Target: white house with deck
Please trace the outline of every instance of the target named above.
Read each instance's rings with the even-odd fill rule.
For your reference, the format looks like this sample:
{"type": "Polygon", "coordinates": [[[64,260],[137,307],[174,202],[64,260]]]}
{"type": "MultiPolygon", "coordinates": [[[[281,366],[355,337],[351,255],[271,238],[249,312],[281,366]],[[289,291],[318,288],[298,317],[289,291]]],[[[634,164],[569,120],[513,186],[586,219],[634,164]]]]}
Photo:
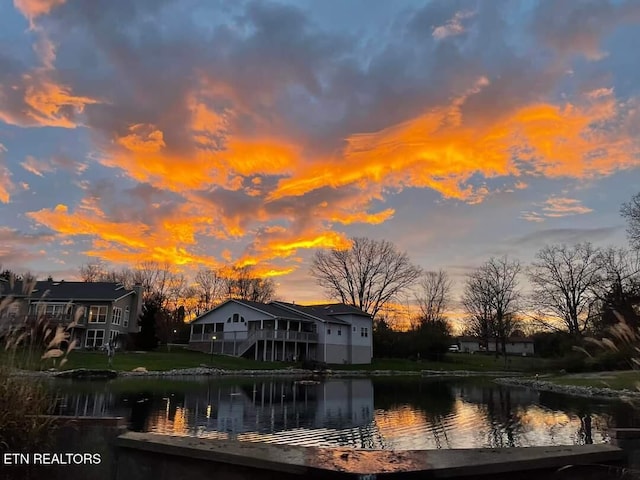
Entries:
{"type": "Polygon", "coordinates": [[[190,348],[206,352],[233,355],[265,361],[292,361],[310,359],[335,364],[370,364],[372,357],[372,317],[359,309],[345,304],[330,304],[306,306],[283,302],[262,303],[236,299],[230,299],[195,319],[191,324],[190,348]]]}

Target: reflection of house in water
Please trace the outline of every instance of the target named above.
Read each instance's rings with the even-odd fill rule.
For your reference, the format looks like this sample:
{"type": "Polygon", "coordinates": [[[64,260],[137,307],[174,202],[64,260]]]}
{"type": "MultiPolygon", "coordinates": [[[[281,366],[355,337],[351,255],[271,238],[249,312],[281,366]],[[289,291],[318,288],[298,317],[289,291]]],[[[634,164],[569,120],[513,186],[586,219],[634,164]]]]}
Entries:
{"type": "Polygon", "coordinates": [[[291,380],[257,380],[251,384],[245,384],[241,387],[210,384],[206,392],[186,393],[184,407],[194,415],[195,429],[200,430],[224,432],[234,436],[246,432],[271,433],[298,428],[332,428],[343,429],[361,426],[373,422],[373,387],[370,379],[342,379],[313,384],[291,380]]]}
{"type": "Polygon", "coordinates": [[[497,386],[484,386],[463,384],[453,387],[455,394],[465,402],[477,405],[482,416],[486,418],[486,432],[484,432],[486,445],[490,447],[511,447],[522,446],[524,431],[525,429],[521,418],[531,405],[538,403],[539,393],[533,389],[518,388],[514,389],[497,386]]]}
{"type": "Polygon", "coordinates": [[[71,392],[57,395],[56,399],[57,403],[56,409],[56,413],[74,416],[101,416],[112,415],[129,417],[129,409],[125,406],[118,408],[116,395],[109,391],[99,392],[90,391],[88,392],[71,392]]]}

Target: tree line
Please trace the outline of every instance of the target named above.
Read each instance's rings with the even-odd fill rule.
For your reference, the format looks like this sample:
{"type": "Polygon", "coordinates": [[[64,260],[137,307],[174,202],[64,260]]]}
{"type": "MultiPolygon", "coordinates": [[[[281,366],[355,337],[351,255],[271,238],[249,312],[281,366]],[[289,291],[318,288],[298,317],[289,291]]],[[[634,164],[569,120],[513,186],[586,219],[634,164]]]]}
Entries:
{"type": "Polygon", "coordinates": [[[312,261],[311,274],[329,297],[355,306],[371,314],[375,320],[375,331],[378,342],[378,352],[420,355],[429,337],[442,339],[437,346],[429,345],[431,353],[445,349],[451,329],[445,315],[455,303],[462,307],[464,314],[464,334],[480,338],[488,351],[489,341],[495,341],[501,351],[505,352],[507,339],[515,333],[538,330],[565,332],[574,337],[603,332],[622,318],[634,330],[640,325],[640,192],[621,207],[621,214],[627,219],[630,248],[596,247],[588,242],[547,245],[538,251],[533,262],[525,266],[518,260],[507,256],[491,258],[465,276],[462,298],[457,303],[452,297],[453,282],[445,271],[424,271],[391,243],[363,238],[352,239],[350,248],[318,251],[312,261]],[[412,294],[418,312],[411,317],[410,330],[402,335],[392,332],[385,307],[392,302],[400,302],[412,294]],[[532,289],[527,295],[522,288],[522,278],[528,279],[532,289]]]}
{"type": "Polygon", "coordinates": [[[154,348],[158,343],[187,342],[189,338],[189,327],[185,320],[197,317],[228,299],[234,298],[258,302],[268,302],[275,299],[275,282],[270,278],[260,277],[251,266],[225,266],[217,269],[211,268],[200,268],[191,282],[183,273],[176,272],[170,264],[147,261],[139,264],[135,268],[110,269],[101,262],[84,264],[80,268],[80,279],[86,282],[118,282],[131,289],[136,284],[142,287],[143,310],[140,322],[141,330],[138,336],[137,347],[145,349],[154,348]]]}
{"type": "MultiPolygon", "coordinates": [[[[547,245],[538,251],[533,262],[527,265],[507,256],[491,258],[466,274],[461,299],[452,299],[453,281],[445,271],[426,271],[411,262],[407,254],[388,241],[358,237],[351,239],[349,248],[316,251],[311,264],[310,274],[325,291],[327,297],[359,308],[375,317],[374,331],[382,343],[377,350],[407,352],[417,356],[445,350],[452,334],[447,315],[455,305],[464,311],[464,334],[480,337],[488,348],[488,341],[495,341],[504,352],[507,338],[516,333],[535,330],[560,331],[574,337],[601,332],[622,318],[633,328],[640,326],[640,192],[620,209],[626,221],[630,248],[597,247],[587,242],[547,245]],[[390,305],[403,303],[414,305],[417,312],[411,315],[409,332],[401,342],[391,345],[390,305]],[[532,287],[529,293],[523,291],[521,281],[526,278],[532,287]],[[424,346],[437,337],[438,346],[424,346]]],[[[82,281],[108,281],[119,282],[130,288],[137,283],[142,286],[146,314],[154,319],[155,331],[152,336],[168,342],[176,329],[186,332],[184,320],[204,313],[230,297],[266,303],[276,298],[275,285],[272,279],[259,277],[252,267],[229,266],[217,269],[199,269],[191,283],[183,274],[174,272],[170,265],[144,261],[133,269],[109,270],[101,262],[81,266],[80,274],[82,281]]]]}

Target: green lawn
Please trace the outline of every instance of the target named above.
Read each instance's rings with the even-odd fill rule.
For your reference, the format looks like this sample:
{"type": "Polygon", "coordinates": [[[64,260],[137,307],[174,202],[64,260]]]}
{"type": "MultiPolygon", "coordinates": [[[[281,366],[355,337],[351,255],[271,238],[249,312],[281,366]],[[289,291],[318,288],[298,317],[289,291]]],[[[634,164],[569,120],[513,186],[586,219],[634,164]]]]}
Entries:
{"type": "MultiPolygon", "coordinates": [[[[129,371],[141,366],[148,370],[161,371],[174,369],[189,368],[204,366],[216,368],[233,370],[252,369],[279,369],[291,366],[280,362],[262,362],[220,355],[211,355],[199,352],[190,351],[179,347],[173,347],[169,353],[165,349],[149,352],[117,352],[114,357],[112,367],[109,367],[106,352],[92,352],[77,350],[70,352],[67,362],[62,366],[63,370],[80,368],[95,369],[105,369],[110,368],[120,371],[129,371]]],[[[25,365],[26,362],[20,361],[17,365],[36,370],[50,368],[53,364],[51,360],[41,362],[32,360],[25,365]]]]}
{"type": "Polygon", "coordinates": [[[446,355],[442,361],[414,361],[403,359],[375,359],[371,365],[344,365],[330,366],[335,370],[391,370],[408,371],[431,370],[454,371],[458,370],[479,371],[543,371],[547,362],[542,359],[527,357],[507,357],[507,365],[502,357],[497,358],[492,355],[486,355],[459,353],[451,353],[446,355]]]}
{"type": "MultiPolygon", "coordinates": [[[[290,363],[257,361],[220,355],[213,355],[190,351],[180,347],[173,347],[169,352],[165,348],[151,352],[117,352],[114,358],[112,368],[119,371],[129,371],[137,367],[144,367],[148,370],[158,371],[205,366],[229,370],[258,369],[281,369],[295,366],[290,363]]],[[[413,371],[432,370],[453,371],[458,370],[481,371],[544,371],[546,362],[542,359],[527,357],[508,357],[506,366],[503,358],[489,355],[473,355],[462,353],[449,353],[440,361],[413,361],[405,359],[375,359],[371,365],[330,365],[330,369],[339,371],[360,370],[368,371],[379,370],[413,371]]],[[[103,352],[89,352],[81,350],[75,350],[70,353],[62,369],[86,368],[91,369],[109,369],[107,355],[103,352]]],[[[32,355],[26,363],[24,354],[15,365],[35,370],[50,368],[53,364],[51,360],[44,362],[39,360],[38,355],[32,355]]],[[[0,353],[0,361],[6,361],[6,354],[0,353]]]]}
{"type": "Polygon", "coordinates": [[[601,388],[610,388],[616,390],[640,390],[640,371],[619,371],[615,372],[605,372],[601,374],[581,374],[545,377],[540,380],[552,382],[559,385],[581,386],[601,388]]]}

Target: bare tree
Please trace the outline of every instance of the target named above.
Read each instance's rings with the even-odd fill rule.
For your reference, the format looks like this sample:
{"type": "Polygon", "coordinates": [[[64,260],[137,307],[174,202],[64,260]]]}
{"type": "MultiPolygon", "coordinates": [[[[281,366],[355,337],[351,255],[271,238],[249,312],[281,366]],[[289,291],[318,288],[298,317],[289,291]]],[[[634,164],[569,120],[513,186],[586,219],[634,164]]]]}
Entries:
{"type": "Polygon", "coordinates": [[[421,269],[410,262],[406,253],[399,252],[393,244],[387,241],[378,241],[366,238],[353,238],[350,248],[316,251],[311,268],[311,274],[326,291],[330,297],[359,308],[375,317],[382,307],[412,285],[421,273],[421,269]]]}
{"type": "Polygon", "coordinates": [[[463,334],[480,338],[485,349],[488,350],[488,346],[489,338],[493,336],[493,317],[490,299],[491,294],[486,281],[481,274],[480,270],[476,270],[467,276],[467,278],[461,302],[467,315],[463,334]]]}
{"type": "Polygon", "coordinates": [[[96,282],[101,281],[101,277],[105,274],[105,267],[103,263],[99,262],[95,263],[89,263],[81,265],[79,269],[80,278],[84,282],[96,282]]]}
{"type": "Polygon", "coordinates": [[[509,260],[507,256],[499,258],[492,258],[468,276],[462,300],[463,305],[468,315],[467,331],[483,339],[486,348],[488,348],[489,338],[493,337],[496,342],[496,355],[498,352],[498,342],[500,342],[502,352],[506,355],[506,341],[518,324],[516,320],[520,306],[519,302],[520,296],[518,285],[518,278],[522,269],[518,260],[509,260]]]}
{"type": "Polygon", "coordinates": [[[444,313],[450,301],[452,282],[444,270],[425,272],[418,285],[418,292],[414,295],[421,313],[420,318],[420,323],[432,324],[438,321],[444,320],[444,313]]]}
{"type": "Polygon", "coordinates": [[[137,265],[132,272],[132,279],[134,284],[141,284],[144,298],[156,297],[162,299],[163,308],[168,300],[169,290],[174,279],[175,275],[172,270],[171,265],[167,263],[163,264],[153,261],[145,261],[137,265]]]}
{"type": "Polygon", "coordinates": [[[621,214],[628,221],[627,232],[630,243],[635,250],[640,250],[640,192],[635,195],[632,198],[629,202],[623,204],[621,208],[621,214]]]}
{"type": "Polygon", "coordinates": [[[600,252],[589,243],[581,243],[571,246],[563,245],[554,245],[545,247],[537,253],[536,258],[529,269],[529,277],[533,287],[532,303],[537,313],[539,322],[553,328],[553,324],[546,319],[553,318],[560,320],[565,330],[572,334],[582,334],[588,327],[596,298],[595,291],[601,281],[599,258],[600,252]]]}
{"type": "Polygon", "coordinates": [[[231,267],[224,270],[222,274],[224,296],[227,298],[234,298],[265,303],[272,301],[275,297],[275,284],[271,278],[262,278],[257,275],[251,266],[243,267],[231,267]]]}
{"type": "Polygon", "coordinates": [[[201,268],[196,274],[193,294],[197,299],[197,307],[198,315],[211,309],[219,303],[220,303],[224,295],[225,282],[223,277],[218,270],[201,268]]]}

